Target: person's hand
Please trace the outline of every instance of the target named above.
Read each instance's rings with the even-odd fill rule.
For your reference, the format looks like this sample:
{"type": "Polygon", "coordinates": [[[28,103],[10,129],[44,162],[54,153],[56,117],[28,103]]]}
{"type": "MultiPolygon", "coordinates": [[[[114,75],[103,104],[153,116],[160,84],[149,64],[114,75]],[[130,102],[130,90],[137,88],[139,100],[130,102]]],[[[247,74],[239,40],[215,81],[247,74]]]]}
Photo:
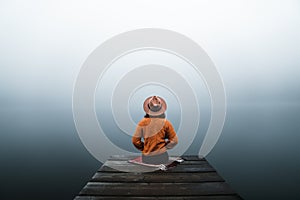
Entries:
{"type": "Polygon", "coordinates": [[[165,149],[172,149],[177,143],[177,141],[173,141],[167,140],[166,143],[165,147],[167,148],[165,149]]]}

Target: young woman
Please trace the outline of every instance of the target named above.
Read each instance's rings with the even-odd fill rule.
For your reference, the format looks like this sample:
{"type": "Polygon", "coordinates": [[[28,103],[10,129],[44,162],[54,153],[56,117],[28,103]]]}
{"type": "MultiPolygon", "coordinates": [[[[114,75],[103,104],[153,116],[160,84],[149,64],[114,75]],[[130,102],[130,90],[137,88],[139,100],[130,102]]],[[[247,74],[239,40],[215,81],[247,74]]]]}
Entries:
{"type": "Polygon", "coordinates": [[[178,139],[175,131],[171,123],[165,117],[165,112],[167,108],[166,102],[161,97],[155,96],[151,96],[144,101],[144,110],[146,114],[142,120],[138,124],[136,130],[132,139],[134,146],[142,152],[142,162],[150,164],[163,164],[168,162],[169,158],[167,150],[172,148],[178,143],[178,139]]]}

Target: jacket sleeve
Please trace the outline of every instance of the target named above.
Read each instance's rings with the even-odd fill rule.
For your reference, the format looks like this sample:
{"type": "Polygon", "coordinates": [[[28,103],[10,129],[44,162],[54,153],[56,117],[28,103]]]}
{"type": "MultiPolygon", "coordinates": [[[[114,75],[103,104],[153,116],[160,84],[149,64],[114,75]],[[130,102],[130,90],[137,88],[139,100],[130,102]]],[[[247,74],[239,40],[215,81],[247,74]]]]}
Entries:
{"type": "Polygon", "coordinates": [[[167,123],[166,126],[167,124],[166,129],[166,137],[168,140],[166,146],[167,149],[171,149],[172,148],[178,143],[178,139],[175,131],[172,125],[169,121],[165,122],[167,123]]]}
{"type": "Polygon", "coordinates": [[[132,138],[132,142],[133,144],[138,150],[143,151],[144,147],[144,142],[142,140],[143,130],[141,126],[137,126],[136,130],[132,138]]]}

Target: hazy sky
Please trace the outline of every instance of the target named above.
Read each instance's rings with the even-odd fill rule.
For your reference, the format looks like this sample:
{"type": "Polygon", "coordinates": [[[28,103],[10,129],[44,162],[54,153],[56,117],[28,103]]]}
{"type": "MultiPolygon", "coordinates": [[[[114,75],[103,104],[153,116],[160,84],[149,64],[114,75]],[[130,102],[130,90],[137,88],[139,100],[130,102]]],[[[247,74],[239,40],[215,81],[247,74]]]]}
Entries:
{"type": "Polygon", "coordinates": [[[162,1],[158,4],[151,1],[99,1],[0,1],[0,22],[1,26],[0,37],[0,69],[1,107],[34,107],[39,106],[70,107],[73,84],[83,62],[92,51],[105,40],[119,33],[139,28],[161,28],[173,30],[189,37],[201,45],[215,63],[224,81],[229,103],[253,101],[299,101],[300,69],[300,1],[188,1],[162,1]]]}

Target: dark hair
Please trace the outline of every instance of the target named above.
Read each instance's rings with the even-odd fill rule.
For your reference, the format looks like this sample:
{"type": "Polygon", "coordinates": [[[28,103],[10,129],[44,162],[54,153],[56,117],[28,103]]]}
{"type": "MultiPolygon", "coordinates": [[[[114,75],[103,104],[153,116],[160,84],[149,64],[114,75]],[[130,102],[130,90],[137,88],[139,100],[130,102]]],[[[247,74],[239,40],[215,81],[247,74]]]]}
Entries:
{"type": "Polygon", "coordinates": [[[165,118],[165,116],[166,118],[165,113],[161,113],[163,114],[156,116],[154,116],[147,114],[143,117],[145,118],[165,118]]]}

